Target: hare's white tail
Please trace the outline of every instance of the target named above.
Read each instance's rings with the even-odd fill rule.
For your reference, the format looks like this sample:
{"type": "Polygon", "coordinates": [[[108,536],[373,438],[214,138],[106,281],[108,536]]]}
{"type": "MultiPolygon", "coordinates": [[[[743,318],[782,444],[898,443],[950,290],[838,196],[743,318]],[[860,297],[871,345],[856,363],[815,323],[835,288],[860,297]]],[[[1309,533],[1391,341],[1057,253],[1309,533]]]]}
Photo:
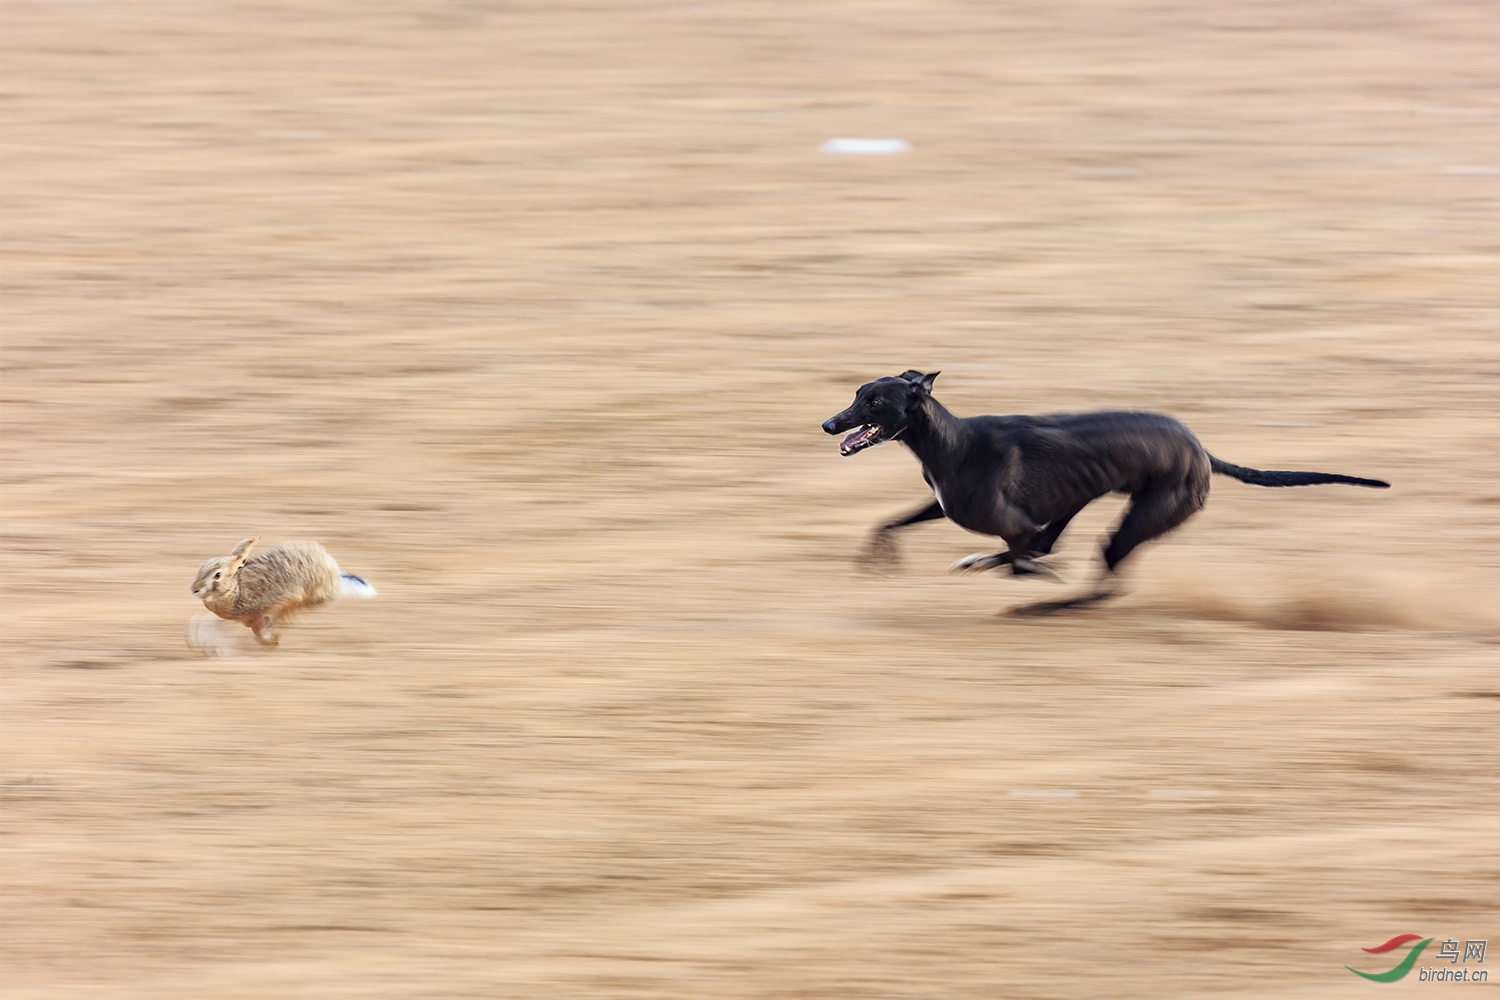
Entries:
{"type": "Polygon", "coordinates": [[[347,573],[341,573],[341,596],[348,597],[373,598],[377,596],[377,592],[374,587],[360,577],[347,573]]]}

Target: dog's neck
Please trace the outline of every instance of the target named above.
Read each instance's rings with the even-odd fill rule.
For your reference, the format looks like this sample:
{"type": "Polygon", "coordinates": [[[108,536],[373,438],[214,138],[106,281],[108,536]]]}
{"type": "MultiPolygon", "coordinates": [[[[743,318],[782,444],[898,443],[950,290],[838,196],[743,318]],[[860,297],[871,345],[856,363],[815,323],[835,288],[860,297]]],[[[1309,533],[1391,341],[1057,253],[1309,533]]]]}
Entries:
{"type": "Polygon", "coordinates": [[[925,396],[912,413],[910,422],[900,436],[902,443],[909,447],[925,467],[944,464],[964,449],[969,432],[961,421],[931,396],[925,396]]]}

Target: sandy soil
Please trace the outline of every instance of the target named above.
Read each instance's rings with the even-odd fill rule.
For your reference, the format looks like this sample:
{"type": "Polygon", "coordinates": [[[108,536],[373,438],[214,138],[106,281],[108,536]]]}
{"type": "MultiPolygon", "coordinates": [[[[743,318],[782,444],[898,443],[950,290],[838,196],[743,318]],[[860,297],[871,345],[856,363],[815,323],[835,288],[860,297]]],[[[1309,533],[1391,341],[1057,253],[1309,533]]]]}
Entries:
{"type": "MultiPolygon", "coordinates": [[[[1034,997],[1363,996],[1374,987],[1344,970],[1389,964],[1359,951],[1398,933],[1500,940],[1500,622],[1500,337],[1500,21],[1486,2],[1108,3],[460,3],[37,3],[4,8],[4,996],[9,997],[1034,997]],[[843,461],[818,427],[863,381],[910,367],[943,370],[938,395],[959,414],[1127,406],[1174,412],[1219,455],[1242,464],[1386,476],[1396,488],[1266,491],[1219,479],[1206,512],[1136,560],[1130,597],[1088,614],[1035,622],[996,613],[1060,591],[1045,581],[948,577],[948,563],[985,545],[947,523],[911,529],[900,574],[868,578],[851,565],[871,524],[924,499],[916,464],[896,445],[843,461]],[[183,643],[196,564],[249,534],[320,540],[382,595],[309,614],[273,654],[201,659],[183,643]],[[820,155],[829,136],[902,136],[914,150],[889,158],[820,155]]],[[[1083,517],[1062,551],[1072,587],[1086,580],[1113,501],[1083,517]]]]}

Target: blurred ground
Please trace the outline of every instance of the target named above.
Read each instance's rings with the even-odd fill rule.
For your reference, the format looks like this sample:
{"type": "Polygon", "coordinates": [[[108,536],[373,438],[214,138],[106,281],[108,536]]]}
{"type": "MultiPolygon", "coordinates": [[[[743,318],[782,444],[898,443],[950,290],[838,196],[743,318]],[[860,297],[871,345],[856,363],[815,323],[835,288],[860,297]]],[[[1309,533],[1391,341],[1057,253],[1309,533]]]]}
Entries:
{"type": "MultiPolygon", "coordinates": [[[[1389,965],[1358,950],[1399,933],[1500,939],[1497,400],[1500,23],[1488,3],[522,3],[10,3],[4,10],[5,997],[1037,997],[1356,996],[1372,988],[1342,968],[1389,965]],[[1219,478],[1205,513],[1136,559],[1132,597],[1086,615],[1029,622],[995,612],[1059,592],[1047,582],[946,576],[948,563],[985,545],[948,524],[912,528],[901,575],[868,579],[849,564],[872,523],[924,499],[916,463],[894,445],[843,462],[818,427],[863,381],[910,367],[943,370],[938,396],[959,414],[1128,406],[1172,411],[1228,461],[1389,477],[1395,489],[1260,490],[1219,478]],[[316,538],[382,593],[309,615],[274,654],[201,660],[182,643],[196,564],[256,531],[269,541],[316,538]],[[903,137],[914,151],[893,158],[820,155],[829,136],[903,137]]],[[[1063,552],[1077,586],[1118,503],[1103,504],[1075,527],[1063,552]]]]}

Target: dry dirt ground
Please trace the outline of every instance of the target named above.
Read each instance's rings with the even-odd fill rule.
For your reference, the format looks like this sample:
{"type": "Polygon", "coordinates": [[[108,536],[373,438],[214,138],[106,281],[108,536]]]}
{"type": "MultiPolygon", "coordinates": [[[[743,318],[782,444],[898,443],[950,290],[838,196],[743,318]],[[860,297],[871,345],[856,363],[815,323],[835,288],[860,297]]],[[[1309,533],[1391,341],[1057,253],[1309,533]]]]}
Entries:
{"type": "MultiPolygon", "coordinates": [[[[1500,21],[1490,3],[881,2],[192,4],[109,1],[4,6],[4,996],[8,998],[739,997],[1122,997],[1430,995],[1431,983],[1375,987],[1344,970],[1390,965],[1359,950],[1402,932],[1500,943],[1500,621],[1500,336],[1500,21]],[[895,444],[844,461],[818,427],[863,381],[910,367],[943,370],[938,396],[960,414],[1125,406],[1171,411],[1231,462],[1389,477],[1394,489],[1263,490],[1218,478],[1206,512],[1135,559],[1130,597],[1086,614],[1026,621],[997,613],[1062,591],[1047,581],[948,577],[949,562],[986,544],[946,523],[912,528],[901,573],[869,578],[851,564],[871,524],[924,499],[916,463],[895,444]],[[183,643],[196,565],[249,534],[320,540],[382,595],[309,614],[272,654],[198,658],[183,643]],[[913,151],[883,158],[820,154],[830,136],[903,137],[913,151]]],[[[1067,586],[1082,587],[1118,501],[1103,501],[1065,540],[1067,586]]]]}

